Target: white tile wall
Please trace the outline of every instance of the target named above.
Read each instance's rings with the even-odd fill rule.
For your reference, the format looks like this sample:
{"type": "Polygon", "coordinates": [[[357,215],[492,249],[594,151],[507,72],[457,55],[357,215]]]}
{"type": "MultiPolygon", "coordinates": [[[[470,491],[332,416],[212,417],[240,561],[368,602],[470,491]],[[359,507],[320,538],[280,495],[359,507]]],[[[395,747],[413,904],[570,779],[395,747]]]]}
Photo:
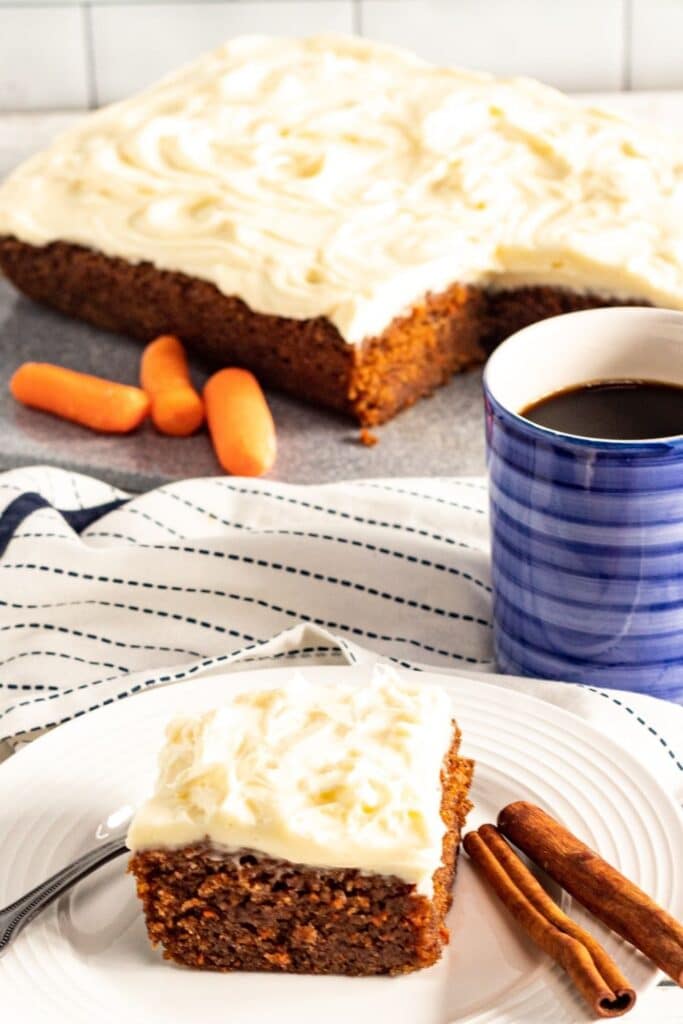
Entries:
{"type": "Polygon", "coordinates": [[[635,89],[683,88],[683,0],[633,0],[631,48],[631,86],[635,89]]]}
{"type": "Polygon", "coordinates": [[[412,48],[428,59],[481,67],[498,73],[531,74],[567,90],[683,89],[683,0],[207,0],[168,2],[161,0],[0,0],[0,110],[80,107],[125,96],[234,33],[256,31],[291,34],[322,31],[357,32],[412,48]]]}
{"type": "Polygon", "coordinates": [[[622,80],[623,0],[362,0],[361,27],[364,35],[409,47],[428,59],[491,70],[504,74],[525,74],[540,78],[560,88],[582,90],[611,90],[620,88],[622,80]]]}
{"type": "Polygon", "coordinates": [[[0,8],[0,108],[10,110],[42,109],[86,106],[89,101],[85,22],[86,15],[83,9],[77,6],[66,7],[26,5],[22,7],[0,8]]]}
{"type": "Polygon", "coordinates": [[[351,0],[233,0],[227,3],[194,3],[135,5],[130,3],[93,7],[92,12],[97,99],[101,103],[109,102],[149,84],[168,71],[215,47],[230,36],[242,33],[299,34],[310,32],[351,32],[353,28],[353,8],[351,0]]]}

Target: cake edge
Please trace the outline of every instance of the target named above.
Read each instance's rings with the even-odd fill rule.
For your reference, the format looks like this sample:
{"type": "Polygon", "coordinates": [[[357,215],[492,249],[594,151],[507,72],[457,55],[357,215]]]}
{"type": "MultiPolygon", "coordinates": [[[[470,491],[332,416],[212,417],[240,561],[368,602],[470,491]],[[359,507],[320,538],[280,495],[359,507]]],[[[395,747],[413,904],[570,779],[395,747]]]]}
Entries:
{"type": "Polygon", "coordinates": [[[323,316],[305,321],[253,312],[240,298],[223,295],[214,284],[178,272],[162,270],[147,262],[137,264],[78,245],[60,241],[37,247],[11,236],[0,237],[0,269],[17,289],[33,300],[99,328],[125,334],[146,342],[161,334],[176,334],[211,366],[241,365],[253,371],[264,385],[347,415],[366,427],[383,423],[446,383],[453,374],[479,364],[504,337],[539,319],[575,310],[626,304],[603,296],[548,287],[489,290],[456,282],[444,292],[427,295],[404,315],[395,318],[383,332],[356,345],[347,344],[332,323],[323,316]]]}

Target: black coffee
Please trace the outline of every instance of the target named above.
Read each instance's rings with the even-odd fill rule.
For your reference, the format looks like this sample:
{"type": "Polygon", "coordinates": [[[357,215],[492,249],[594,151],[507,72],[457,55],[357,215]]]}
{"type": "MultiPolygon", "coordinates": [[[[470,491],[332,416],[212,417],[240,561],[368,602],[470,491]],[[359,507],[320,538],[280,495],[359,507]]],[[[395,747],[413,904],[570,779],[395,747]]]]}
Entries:
{"type": "Polygon", "coordinates": [[[617,381],[600,381],[556,392],[528,406],[521,413],[525,418],[539,425],[565,433],[587,437],[623,440],[649,439],[683,434],[683,387],[652,381],[617,381]]]}

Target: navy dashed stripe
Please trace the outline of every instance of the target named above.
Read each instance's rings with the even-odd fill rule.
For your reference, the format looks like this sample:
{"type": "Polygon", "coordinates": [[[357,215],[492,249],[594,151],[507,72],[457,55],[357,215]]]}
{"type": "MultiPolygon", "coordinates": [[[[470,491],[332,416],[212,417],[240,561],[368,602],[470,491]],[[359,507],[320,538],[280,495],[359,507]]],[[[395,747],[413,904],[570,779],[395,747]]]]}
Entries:
{"type": "MultiPolygon", "coordinates": [[[[290,659],[303,660],[324,655],[351,665],[358,663],[356,657],[342,639],[338,647],[320,646],[283,651],[262,655],[239,658],[235,663],[239,666],[250,663],[271,663],[290,659]]],[[[86,689],[90,686],[108,682],[118,677],[110,676],[97,680],[44,696],[19,702],[0,712],[0,720],[16,709],[45,702],[86,689]]],[[[124,692],[99,704],[90,706],[88,711],[96,710],[117,700],[122,700],[140,690],[140,684],[131,688],[130,692],[124,692]]],[[[422,672],[422,668],[410,662],[391,657],[391,662],[411,671],[422,672]]],[[[146,680],[142,685],[149,687],[169,681],[169,676],[160,676],[155,680],[146,680]]],[[[222,658],[209,659],[200,667],[210,667],[211,662],[221,662],[222,658]]],[[[64,718],[57,724],[63,724],[72,718],[64,718]]],[[[195,671],[193,667],[187,670],[188,675],[195,671]]],[[[42,726],[28,732],[51,727],[42,726]]],[[[15,736],[23,735],[27,731],[19,731],[15,736]]],[[[177,673],[173,678],[178,680],[182,677],[177,673]]],[[[83,712],[78,712],[73,717],[79,717],[83,712]]],[[[56,686],[47,688],[57,690],[56,686]]],[[[226,659],[235,655],[227,655],[226,659]]]]}
{"type": "MultiPolygon", "coordinates": [[[[362,636],[384,642],[405,644],[454,660],[470,664],[490,664],[490,660],[483,660],[445,649],[408,637],[394,636],[332,620],[328,620],[248,595],[234,595],[201,588],[185,588],[171,585],[155,584],[155,588],[176,592],[207,593],[213,596],[223,596],[274,611],[298,621],[311,623],[332,630],[338,629],[355,636],[362,636]]],[[[69,602],[68,604],[94,605],[143,613],[185,622],[247,640],[256,639],[246,633],[161,609],[155,609],[96,599],[87,599],[80,602],[69,602]]],[[[22,567],[67,574],[73,576],[73,571],[28,564],[22,567]]],[[[0,626],[0,632],[23,628],[26,624],[0,626]]],[[[94,577],[90,574],[75,574],[81,578],[101,581],[101,577],[94,577]]],[[[128,584],[132,582],[112,577],[105,582],[128,584]]],[[[40,610],[61,605],[38,605],[40,610]]],[[[25,607],[15,602],[11,606],[21,610],[25,607]]],[[[36,610],[27,604],[26,609],[36,610]]],[[[8,604],[0,600],[0,605],[8,604]]],[[[266,638],[262,637],[259,642],[263,642],[266,638]]]]}
{"type": "MultiPolygon", "coordinates": [[[[307,530],[266,528],[258,530],[259,536],[292,537],[317,540],[365,550],[377,554],[390,557],[461,578],[490,593],[493,589],[487,582],[469,572],[450,565],[357,539],[307,530]]],[[[86,538],[103,537],[127,541],[139,548],[158,550],[180,550],[170,545],[162,544],[151,545],[139,542],[130,535],[106,531],[89,531],[86,538]]],[[[16,534],[14,539],[68,539],[67,535],[37,532],[16,534]]],[[[237,521],[221,519],[221,523],[235,529],[252,532],[253,528],[237,521]]]]}
{"type": "Polygon", "coordinates": [[[71,474],[69,477],[72,490],[74,495],[75,503],[75,508],[79,510],[83,508],[83,503],[78,487],[77,478],[75,474],[71,474]]]}
{"type": "MultiPolygon", "coordinates": [[[[84,599],[83,601],[67,603],[72,607],[78,605],[88,605],[129,611],[185,623],[249,641],[255,641],[255,637],[251,635],[220,624],[211,622],[164,609],[152,608],[119,602],[96,599],[84,599]]],[[[25,606],[30,610],[43,609],[56,606],[49,605],[40,605],[33,608],[29,605],[25,606]]],[[[11,630],[18,627],[11,625],[0,627],[0,631],[11,630]]],[[[11,603],[10,607],[21,609],[22,605],[18,603],[11,603]]],[[[1,601],[0,605],[8,606],[7,602],[1,601]]],[[[175,590],[175,587],[164,587],[164,589],[175,590]]],[[[199,593],[198,589],[191,592],[199,593]]],[[[68,575],[72,575],[71,571],[68,575]]]]}
{"type": "Polygon", "coordinates": [[[478,515],[485,515],[486,510],[476,506],[472,506],[436,495],[428,494],[394,485],[371,481],[359,481],[358,486],[370,489],[381,490],[391,493],[414,497],[424,501],[437,503],[463,511],[467,511],[472,512],[478,515]]]}
{"type": "MultiPolygon", "coordinates": [[[[71,653],[43,649],[38,650],[24,651],[8,657],[0,661],[0,668],[27,658],[42,657],[56,658],[94,667],[103,667],[117,670],[122,673],[128,673],[129,667],[105,661],[85,658],[71,653]]],[[[57,686],[46,686],[42,684],[13,684],[0,682],[0,688],[13,689],[21,688],[40,689],[57,689],[57,686]]]]}
{"type": "MultiPolygon", "coordinates": [[[[247,658],[241,658],[240,654],[256,648],[261,644],[255,643],[243,648],[239,648],[228,654],[205,658],[186,668],[173,672],[166,672],[152,676],[108,698],[99,704],[94,704],[87,708],[88,712],[113,703],[155,686],[187,679],[206,669],[230,661],[240,666],[247,658]]],[[[21,707],[52,700],[62,696],[64,692],[72,693],[85,688],[86,684],[68,691],[15,704],[0,714],[0,719],[21,707]]],[[[79,711],[73,715],[31,730],[23,730],[13,734],[16,738],[29,732],[49,728],[81,716],[85,711],[79,711]]],[[[314,647],[309,646],[299,649],[293,649],[288,653],[288,657],[294,657],[296,653],[301,652],[307,655],[313,653],[314,647]]],[[[279,657],[279,652],[268,657],[273,660],[279,657]]],[[[108,677],[108,679],[97,681],[101,683],[117,677],[108,677]]],[[[281,652],[284,658],[286,652],[281,652]]],[[[330,650],[325,646],[325,651],[330,650]]]]}
{"type": "Polygon", "coordinates": [[[152,516],[140,509],[136,508],[128,508],[127,512],[131,515],[137,516],[157,527],[163,529],[173,536],[176,537],[184,537],[179,532],[167,524],[152,516]]]}
{"type": "Polygon", "coordinates": [[[26,630],[42,630],[77,637],[110,646],[123,649],[140,650],[155,652],[181,654],[190,657],[202,657],[202,653],[193,650],[156,644],[147,644],[125,641],[67,626],[44,622],[32,622],[34,621],[0,626],[0,632],[8,632],[26,630]]]}
{"type": "MultiPolygon", "coordinates": [[[[215,480],[216,485],[242,495],[262,496],[286,504],[337,517],[350,522],[403,532],[419,536],[455,547],[480,552],[481,548],[446,535],[401,523],[392,522],[328,507],[271,491],[236,486],[222,480],[215,480]]],[[[173,499],[220,522],[220,517],[209,511],[167,490],[164,495],[173,499]]]]}
{"type": "Polygon", "coordinates": [[[62,533],[52,531],[42,532],[20,531],[14,533],[12,537],[12,542],[27,539],[55,539],[68,542],[75,542],[75,539],[71,531],[66,531],[62,533]]]}
{"type": "Polygon", "coordinates": [[[620,699],[611,694],[591,686],[585,686],[585,689],[609,701],[616,706],[621,708],[630,715],[655,738],[656,738],[670,759],[672,760],[679,771],[683,772],[683,760],[679,759],[669,743],[641,716],[629,705],[620,699]]]}
{"type": "MultiPolygon", "coordinates": [[[[230,552],[226,554],[228,560],[269,569],[339,586],[417,610],[443,617],[466,622],[490,629],[491,621],[470,614],[433,606],[426,603],[378,589],[343,577],[335,577],[299,567],[230,552]]],[[[269,602],[264,599],[214,588],[201,588],[184,586],[179,584],[165,584],[142,580],[67,570],[57,566],[40,565],[36,563],[2,563],[0,569],[40,571],[82,580],[153,590],[213,596],[249,603],[297,618],[304,618],[304,613],[269,602]]],[[[174,614],[175,618],[193,623],[194,619],[174,614]]],[[[157,610],[156,614],[168,614],[157,610]]]]}
{"type": "Polygon", "coordinates": [[[33,692],[44,691],[62,691],[62,684],[55,684],[55,685],[36,683],[26,683],[18,684],[4,683],[0,682],[0,689],[4,689],[10,691],[22,692],[27,691],[33,692]]]}
{"type": "Polygon", "coordinates": [[[137,547],[139,543],[138,539],[130,535],[117,532],[112,532],[101,530],[94,531],[88,530],[85,540],[89,540],[96,537],[101,538],[106,538],[125,541],[130,544],[137,547]]]}
{"type": "Polygon", "coordinates": [[[26,707],[40,704],[64,697],[111,681],[120,678],[119,673],[99,679],[85,682],[76,686],[68,687],[57,692],[53,692],[46,696],[40,696],[20,701],[3,709],[0,713],[0,719],[5,718],[18,709],[26,707]]]}
{"type": "Polygon", "coordinates": [[[357,661],[355,655],[349,650],[343,651],[341,646],[320,645],[281,651],[268,654],[250,656],[239,659],[238,664],[261,662],[267,662],[297,658],[306,659],[323,654],[348,663],[349,659],[353,662],[357,661]]]}

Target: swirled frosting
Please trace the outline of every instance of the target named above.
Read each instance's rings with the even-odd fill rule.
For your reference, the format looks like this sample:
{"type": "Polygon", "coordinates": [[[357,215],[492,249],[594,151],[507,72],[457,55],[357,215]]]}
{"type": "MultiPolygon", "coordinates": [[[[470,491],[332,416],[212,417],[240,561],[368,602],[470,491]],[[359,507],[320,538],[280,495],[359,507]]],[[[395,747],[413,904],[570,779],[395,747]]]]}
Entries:
{"type": "Polygon", "coordinates": [[[128,844],[131,849],[176,847],[208,838],[216,844],[232,849],[246,848],[297,863],[328,867],[349,867],[398,877],[415,884],[420,892],[431,893],[432,875],[441,862],[445,826],[441,816],[441,767],[454,735],[450,699],[443,689],[403,681],[392,671],[380,670],[367,686],[318,684],[295,677],[276,689],[246,690],[218,709],[195,717],[179,717],[168,726],[155,794],[138,811],[129,829],[128,844]]]}
{"type": "Polygon", "coordinates": [[[350,344],[379,332],[429,291],[437,292],[458,281],[494,287],[542,284],[683,308],[683,145],[601,111],[582,107],[555,91],[527,79],[500,80],[488,75],[431,66],[405,52],[356,38],[314,37],[303,39],[240,37],[130,99],[91,114],[47,149],[18,168],[0,190],[0,232],[36,245],[62,240],[208,280],[225,294],[242,298],[254,311],[296,318],[326,316],[350,344]]]}

